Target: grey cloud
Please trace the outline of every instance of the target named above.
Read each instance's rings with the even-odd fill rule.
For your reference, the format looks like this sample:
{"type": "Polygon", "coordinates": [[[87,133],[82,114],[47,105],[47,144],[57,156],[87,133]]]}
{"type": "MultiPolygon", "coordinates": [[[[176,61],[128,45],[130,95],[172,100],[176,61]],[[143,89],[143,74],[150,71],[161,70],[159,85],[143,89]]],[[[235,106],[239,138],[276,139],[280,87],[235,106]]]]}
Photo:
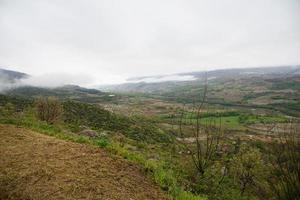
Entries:
{"type": "Polygon", "coordinates": [[[128,77],[133,76],[163,74],[212,69],[226,67],[243,67],[267,65],[300,64],[300,2],[296,0],[227,0],[223,1],[211,0],[193,0],[189,1],[179,0],[152,1],[140,0],[116,0],[108,1],[91,0],[87,1],[79,0],[29,0],[25,1],[9,0],[0,0],[0,66],[14,66],[10,69],[19,70],[36,75],[47,73],[83,73],[95,76],[95,83],[111,83],[123,81],[128,77]]]}
{"type": "Polygon", "coordinates": [[[30,76],[29,78],[23,79],[18,83],[22,85],[27,85],[41,87],[57,87],[70,84],[76,84],[84,86],[89,86],[89,84],[93,82],[93,78],[91,76],[84,74],[70,74],[58,73],[52,74],[48,73],[50,74],[44,74],[37,76],[30,76]]]}

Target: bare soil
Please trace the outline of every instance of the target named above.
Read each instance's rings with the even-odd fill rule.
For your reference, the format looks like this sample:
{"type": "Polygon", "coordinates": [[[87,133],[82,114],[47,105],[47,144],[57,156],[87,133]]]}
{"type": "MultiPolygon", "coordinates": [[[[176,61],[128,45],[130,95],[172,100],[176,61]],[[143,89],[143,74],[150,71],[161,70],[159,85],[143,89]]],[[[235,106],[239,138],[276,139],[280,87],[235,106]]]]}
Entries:
{"type": "Polygon", "coordinates": [[[166,195],[155,184],[150,177],[146,176],[140,167],[119,157],[110,154],[102,149],[83,144],[79,144],[61,140],[34,132],[29,130],[7,125],[0,125],[0,199],[51,199],[55,200],[76,199],[100,199],[104,200],[117,199],[132,200],[155,199],[167,199],[166,195]]]}

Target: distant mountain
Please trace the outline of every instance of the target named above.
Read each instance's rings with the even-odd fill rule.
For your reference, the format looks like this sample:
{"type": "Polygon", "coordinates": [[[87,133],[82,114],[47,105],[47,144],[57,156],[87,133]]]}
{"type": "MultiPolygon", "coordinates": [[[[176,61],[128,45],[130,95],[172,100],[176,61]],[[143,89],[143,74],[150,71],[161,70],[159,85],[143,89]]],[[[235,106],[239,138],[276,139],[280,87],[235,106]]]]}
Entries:
{"type": "Polygon", "coordinates": [[[245,68],[243,68],[223,69],[204,72],[198,72],[184,73],[181,75],[191,75],[197,78],[203,78],[206,74],[208,78],[214,77],[217,78],[225,78],[225,77],[229,78],[242,77],[263,76],[276,76],[291,75],[300,74],[300,65],[295,65],[297,66],[286,66],[266,67],[245,68]]]}
{"type": "Polygon", "coordinates": [[[20,72],[9,70],[4,69],[0,68],[0,80],[2,79],[6,81],[14,82],[21,79],[26,78],[30,77],[29,76],[28,74],[20,72]]]}
{"type": "Polygon", "coordinates": [[[8,90],[17,86],[22,78],[23,79],[30,77],[29,76],[29,75],[24,73],[3,69],[0,68],[0,92],[2,92],[6,90],[8,90]]]}
{"type": "Polygon", "coordinates": [[[26,98],[31,98],[52,96],[56,97],[62,100],[77,100],[77,101],[93,103],[106,101],[110,101],[116,99],[115,95],[112,96],[110,93],[101,92],[101,90],[84,88],[76,85],[66,85],[59,87],[52,88],[48,87],[40,87],[25,85],[20,81],[30,77],[28,74],[20,72],[9,70],[4,69],[0,69],[0,92],[6,95],[13,96],[18,96],[26,98]]]}
{"type": "Polygon", "coordinates": [[[110,101],[116,99],[116,97],[112,98],[111,94],[109,93],[101,92],[100,90],[84,88],[76,85],[67,85],[65,86],[53,88],[45,88],[29,86],[18,87],[7,91],[5,93],[6,95],[23,97],[24,98],[28,98],[47,97],[51,96],[56,97],[62,100],[75,100],[83,102],[92,103],[97,103],[106,101],[110,101]]]}
{"type": "Polygon", "coordinates": [[[153,93],[158,93],[167,92],[173,90],[177,87],[193,84],[203,84],[204,77],[207,77],[208,80],[215,80],[234,79],[243,78],[260,77],[267,78],[288,77],[293,76],[300,75],[300,65],[295,66],[289,66],[267,67],[245,68],[228,69],[224,69],[208,71],[192,72],[175,74],[167,75],[151,76],[130,78],[127,83],[116,85],[101,86],[99,89],[106,91],[123,92],[153,93]]]}

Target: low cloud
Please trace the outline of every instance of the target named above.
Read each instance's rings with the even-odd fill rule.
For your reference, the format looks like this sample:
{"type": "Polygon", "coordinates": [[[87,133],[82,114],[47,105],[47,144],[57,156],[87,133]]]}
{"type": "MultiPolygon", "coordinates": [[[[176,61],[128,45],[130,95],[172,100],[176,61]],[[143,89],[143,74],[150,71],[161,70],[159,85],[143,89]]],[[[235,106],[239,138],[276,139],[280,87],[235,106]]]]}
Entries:
{"type": "Polygon", "coordinates": [[[151,77],[140,78],[142,79],[127,81],[133,83],[141,82],[152,83],[159,82],[176,81],[189,81],[197,79],[193,76],[189,75],[167,75],[163,76],[151,77]]]}
{"type": "Polygon", "coordinates": [[[0,73],[0,92],[2,92],[13,88],[18,86],[19,85],[19,81],[18,80],[14,80],[9,77],[8,75],[0,73]]]}
{"type": "Polygon", "coordinates": [[[15,79],[6,74],[4,74],[0,73],[0,92],[4,92],[8,90],[13,89],[18,87],[29,86],[41,87],[52,88],[58,87],[66,85],[78,85],[86,87],[88,87],[94,84],[95,79],[91,76],[84,74],[78,74],[56,73],[49,73],[35,76],[31,76],[21,79],[15,79]]]}
{"type": "Polygon", "coordinates": [[[93,83],[94,78],[88,75],[84,74],[76,74],[56,73],[49,74],[45,74],[37,76],[30,76],[30,77],[26,79],[22,79],[20,83],[23,85],[26,85],[40,87],[58,87],[60,86],[72,84],[73,85],[88,86],[93,83]]]}

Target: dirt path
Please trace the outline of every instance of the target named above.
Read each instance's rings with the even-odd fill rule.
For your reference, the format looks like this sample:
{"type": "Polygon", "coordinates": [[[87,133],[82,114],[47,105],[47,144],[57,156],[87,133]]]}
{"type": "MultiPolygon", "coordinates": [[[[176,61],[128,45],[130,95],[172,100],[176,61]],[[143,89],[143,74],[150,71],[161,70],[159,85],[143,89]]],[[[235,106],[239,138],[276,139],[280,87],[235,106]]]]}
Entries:
{"type": "Polygon", "coordinates": [[[134,200],[155,199],[166,199],[165,195],[153,182],[149,177],[145,176],[140,168],[121,158],[110,155],[101,149],[81,144],[78,144],[60,140],[31,131],[6,125],[0,125],[0,199],[51,199],[55,200],[76,199],[99,199],[103,200],[114,199],[134,200]]]}

